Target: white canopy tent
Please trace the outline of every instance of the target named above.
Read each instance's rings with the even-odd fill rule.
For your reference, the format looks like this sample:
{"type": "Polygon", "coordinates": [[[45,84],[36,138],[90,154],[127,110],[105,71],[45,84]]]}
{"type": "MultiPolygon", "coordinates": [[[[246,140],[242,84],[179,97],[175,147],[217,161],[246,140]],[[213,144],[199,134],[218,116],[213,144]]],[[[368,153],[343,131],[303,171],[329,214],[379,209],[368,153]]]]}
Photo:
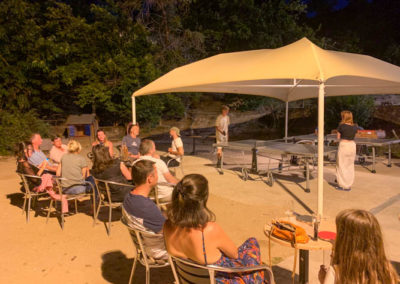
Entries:
{"type": "Polygon", "coordinates": [[[323,215],[323,158],[324,100],[325,96],[359,95],[366,94],[400,94],[400,67],[388,63],[369,56],[326,50],[320,48],[307,39],[307,37],[288,45],[275,49],[266,49],[222,54],[211,57],[177,68],[173,70],[132,94],[132,109],[133,121],[136,122],[135,97],[145,95],[175,92],[211,92],[248,94],[272,97],[287,102],[310,98],[318,97],[318,151],[318,214],[323,215]]]}

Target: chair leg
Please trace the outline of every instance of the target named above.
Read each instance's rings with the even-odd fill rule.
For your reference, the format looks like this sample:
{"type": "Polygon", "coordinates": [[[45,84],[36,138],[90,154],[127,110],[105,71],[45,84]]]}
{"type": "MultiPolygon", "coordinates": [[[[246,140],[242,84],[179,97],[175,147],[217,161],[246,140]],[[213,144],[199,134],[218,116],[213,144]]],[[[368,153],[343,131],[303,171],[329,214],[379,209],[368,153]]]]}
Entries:
{"type": "Polygon", "coordinates": [[[76,215],[78,213],[77,206],[78,208],[77,203],[77,199],[73,199],[75,200],[75,213],[76,215]]]}
{"type": "Polygon", "coordinates": [[[46,224],[48,223],[49,215],[50,217],[51,210],[53,206],[53,199],[51,199],[48,211],[46,220],[46,224]]]}
{"type": "Polygon", "coordinates": [[[109,215],[108,230],[108,236],[109,236],[111,232],[111,228],[112,214],[112,207],[110,204],[109,209],[109,215]]]}
{"type": "Polygon", "coordinates": [[[24,202],[22,208],[22,216],[26,210],[25,205],[26,207],[27,194],[25,194],[24,197],[24,202]]]}
{"type": "Polygon", "coordinates": [[[132,283],[133,278],[137,263],[137,257],[135,257],[134,262],[132,267],[130,276],[129,283],[130,284],[132,283]]]}
{"type": "Polygon", "coordinates": [[[146,267],[146,284],[150,284],[150,268],[146,267]]]}
{"type": "Polygon", "coordinates": [[[30,215],[31,201],[32,198],[30,196],[28,202],[27,214],[26,219],[27,223],[29,223],[30,219],[30,215]]]}
{"type": "Polygon", "coordinates": [[[101,202],[99,199],[99,203],[97,209],[94,209],[95,213],[95,217],[94,219],[93,226],[95,225],[98,218],[98,216],[101,206],[101,202]]]}
{"type": "Polygon", "coordinates": [[[62,210],[60,210],[61,218],[61,225],[62,231],[64,228],[64,212],[63,214],[62,210]]]}

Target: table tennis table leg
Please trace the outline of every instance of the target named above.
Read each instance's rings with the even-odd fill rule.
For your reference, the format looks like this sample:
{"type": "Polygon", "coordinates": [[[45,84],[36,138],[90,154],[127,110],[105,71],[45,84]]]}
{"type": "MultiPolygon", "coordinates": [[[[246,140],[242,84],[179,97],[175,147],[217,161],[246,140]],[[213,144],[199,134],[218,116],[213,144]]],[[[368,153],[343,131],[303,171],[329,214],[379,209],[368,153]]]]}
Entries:
{"type": "Polygon", "coordinates": [[[300,250],[299,253],[300,257],[299,262],[299,283],[304,284],[310,283],[309,282],[309,251],[307,250],[300,250]]]}
{"type": "Polygon", "coordinates": [[[389,144],[388,147],[389,147],[388,152],[388,162],[387,167],[392,167],[391,160],[391,144],[389,144]]]}
{"type": "Polygon", "coordinates": [[[372,165],[372,171],[370,172],[375,173],[376,173],[375,167],[376,157],[376,151],[374,145],[372,148],[372,153],[373,157],[371,158],[373,158],[372,165]]]}
{"type": "Polygon", "coordinates": [[[310,192],[309,179],[310,174],[309,169],[309,163],[308,158],[305,159],[306,175],[306,187],[305,192],[309,193],[310,192]]]}
{"type": "Polygon", "coordinates": [[[192,149],[192,153],[190,154],[195,155],[196,151],[196,140],[193,136],[192,140],[193,138],[193,144],[191,145],[193,145],[192,149]]]}

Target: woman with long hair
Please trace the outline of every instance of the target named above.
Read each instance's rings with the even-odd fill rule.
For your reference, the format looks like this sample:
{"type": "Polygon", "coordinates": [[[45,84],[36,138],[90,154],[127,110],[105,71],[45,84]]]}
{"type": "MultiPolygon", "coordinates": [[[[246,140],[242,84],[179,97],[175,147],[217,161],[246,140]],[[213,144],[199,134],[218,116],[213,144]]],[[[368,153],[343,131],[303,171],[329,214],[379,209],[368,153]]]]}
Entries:
{"type": "Polygon", "coordinates": [[[350,191],[354,181],[354,164],[356,153],[356,145],[354,141],[355,136],[357,132],[357,127],[358,126],[354,125],[352,112],[346,110],[341,112],[341,122],[337,130],[337,138],[340,139],[337,156],[336,175],[336,179],[338,184],[339,185],[335,188],[339,190],[350,191]]]}
{"type": "MultiPolygon", "coordinates": [[[[93,166],[91,170],[91,174],[95,177],[99,179],[117,182],[127,184],[129,179],[131,181],[131,173],[125,165],[125,164],[118,159],[113,159],[110,154],[107,148],[100,145],[97,145],[92,148],[93,158],[93,166]]],[[[111,198],[113,202],[119,202],[123,201],[125,196],[132,190],[132,187],[122,186],[110,184],[110,188],[111,198]]]]}
{"type": "Polygon", "coordinates": [[[111,157],[113,157],[113,143],[107,139],[107,137],[103,129],[98,129],[96,133],[96,142],[95,140],[92,144],[93,147],[97,145],[100,145],[108,148],[109,152],[111,157]]]}
{"type": "Polygon", "coordinates": [[[333,251],[332,265],[326,270],[322,265],[319,276],[320,282],[324,284],[332,284],[336,283],[345,284],[397,284],[400,279],[385,254],[382,234],[380,226],[377,220],[373,214],[365,210],[347,209],[339,213],[336,218],[336,223],[337,235],[333,251]]]}
{"type": "MultiPolygon", "coordinates": [[[[167,250],[171,255],[192,260],[200,264],[207,265],[211,264],[226,267],[250,266],[259,265],[261,261],[259,245],[255,238],[251,238],[247,240],[238,248],[223,230],[215,221],[215,215],[207,207],[207,202],[209,193],[208,186],[208,181],[204,176],[197,174],[191,174],[185,176],[175,187],[172,194],[172,202],[169,206],[167,212],[168,220],[165,222],[163,231],[167,250]]],[[[217,283],[264,283],[264,272],[255,272],[257,273],[239,274],[233,274],[219,273],[216,275],[217,283]]]]}
{"type": "MultiPolygon", "coordinates": [[[[37,167],[32,165],[28,162],[28,158],[33,155],[33,147],[31,142],[21,142],[17,144],[17,149],[15,153],[17,160],[17,172],[19,173],[36,176],[41,176],[45,169],[47,165],[47,160],[45,160],[37,167]]],[[[31,191],[33,189],[41,184],[41,180],[37,178],[27,178],[28,184],[31,191]]]]}

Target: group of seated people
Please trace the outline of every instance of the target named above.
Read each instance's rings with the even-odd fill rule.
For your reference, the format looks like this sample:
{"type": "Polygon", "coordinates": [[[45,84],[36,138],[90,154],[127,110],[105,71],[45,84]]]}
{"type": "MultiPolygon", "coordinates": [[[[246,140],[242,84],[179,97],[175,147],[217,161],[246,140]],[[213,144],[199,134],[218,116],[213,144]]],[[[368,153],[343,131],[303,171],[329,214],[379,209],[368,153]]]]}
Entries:
{"type": "MultiPolygon", "coordinates": [[[[131,180],[133,187],[111,187],[112,201],[123,201],[122,213],[130,226],[158,234],[151,237],[145,237],[144,241],[147,254],[157,262],[165,262],[168,258],[168,254],[187,259],[203,265],[212,264],[225,267],[252,266],[262,264],[259,244],[255,238],[248,238],[239,248],[216,222],[216,216],[207,206],[209,191],[208,179],[201,174],[189,174],[179,180],[170,173],[166,164],[157,154],[154,142],[146,139],[142,141],[137,137],[138,129],[134,124],[129,130],[130,138],[125,139],[127,147],[137,147],[137,152],[131,149],[132,156],[135,160],[130,170],[122,161],[113,158],[110,144],[105,139],[93,146],[93,167],[89,172],[87,160],[80,155],[81,147],[77,141],[71,139],[66,147],[60,146],[58,138],[53,141],[55,149],[50,162],[40,150],[41,138],[38,134],[33,135],[30,142],[21,143],[17,157],[18,171],[29,174],[56,173],[72,181],[81,182],[73,184],[69,183],[63,184],[67,194],[83,192],[89,190],[82,182],[91,175],[101,179],[113,180],[125,184],[131,180]],[[165,212],[161,210],[149,196],[156,186],[159,191],[159,197],[170,202],[165,212]],[[164,183],[166,187],[162,187],[159,183],[164,183]]],[[[337,237],[334,245],[330,267],[321,267],[319,279],[322,284],[345,283],[397,283],[397,274],[385,254],[382,235],[378,221],[369,211],[349,209],[339,213],[336,219],[337,237]]],[[[216,275],[217,283],[266,283],[263,271],[242,274],[234,274],[220,273],[216,275]]],[[[174,155],[180,155],[179,144],[168,152],[174,155]]],[[[171,130],[170,135],[174,137],[173,132],[179,135],[179,131],[171,130]]]]}

